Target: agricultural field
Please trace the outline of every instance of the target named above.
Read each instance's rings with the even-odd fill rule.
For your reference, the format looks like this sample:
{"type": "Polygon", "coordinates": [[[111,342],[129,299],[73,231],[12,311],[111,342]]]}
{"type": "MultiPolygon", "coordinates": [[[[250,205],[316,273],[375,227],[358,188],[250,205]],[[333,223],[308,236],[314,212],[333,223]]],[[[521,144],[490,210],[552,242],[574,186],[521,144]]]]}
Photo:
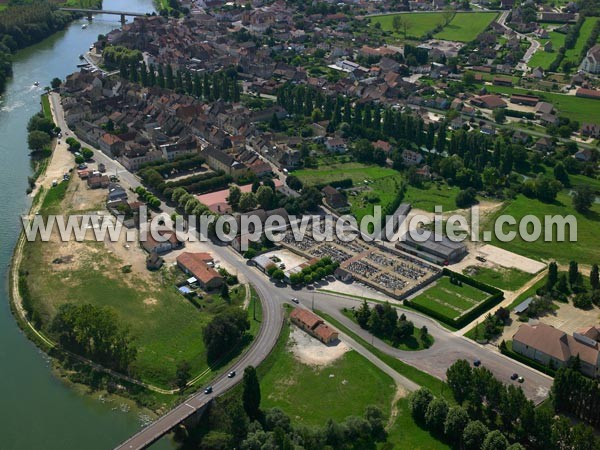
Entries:
{"type": "Polygon", "coordinates": [[[441,278],[431,287],[411,300],[413,303],[422,305],[443,315],[451,319],[455,319],[459,317],[464,313],[488,298],[490,294],[465,283],[460,286],[451,283],[449,277],[446,276],[441,278]]]}
{"type": "Polygon", "coordinates": [[[500,93],[509,95],[513,94],[521,94],[529,92],[553,104],[559,111],[559,116],[564,116],[576,121],[598,123],[600,122],[600,100],[577,97],[573,95],[568,95],[539,91],[529,90],[491,85],[486,85],[486,90],[491,93],[500,93]]]}
{"type": "Polygon", "coordinates": [[[374,165],[368,165],[352,162],[345,163],[335,163],[314,169],[304,169],[295,171],[290,174],[297,176],[306,185],[324,184],[349,178],[353,180],[354,185],[362,184],[365,180],[376,180],[398,174],[395,170],[374,165]]]}
{"type": "Polygon", "coordinates": [[[474,279],[481,282],[498,288],[504,290],[514,291],[517,290],[535,276],[514,268],[502,268],[474,267],[472,268],[467,268],[464,273],[474,279]]]}
{"type": "MultiPolygon", "coordinates": [[[[495,18],[497,14],[489,12],[482,13],[470,12],[465,13],[456,13],[448,25],[440,32],[434,36],[439,39],[454,40],[464,42],[468,42],[474,40],[495,18]]],[[[408,22],[407,33],[407,37],[419,39],[438,27],[443,26],[445,19],[445,12],[434,12],[430,13],[421,13],[401,14],[402,19],[408,22]]],[[[393,17],[397,14],[385,14],[387,15],[375,16],[370,19],[372,23],[381,23],[381,30],[392,32],[396,38],[404,38],[402,31],[396,32],[393,27],[393,17]]]]}
{"type": "MultiPolygon", "coordinates": [[[[575,211],[572,206],[572,201],[568,191],[564,190],[558,194],[556,201],[549,204],[520,195],[514,200],[510,201],[493,216],[487,225],[481,229],[492,229],[495,218],[502,214],[506,214],[514,217],[518,221],[525,216],[530,214],[539,218],[543,226],[545,216],[559,215],[564,216],[573,215],[577,221],[577,242],[556,242],[556,240],[545,242],[543,235],[535,242],[526,242],[518,237],[509,242],[501,242],[495,236],[492,243],[507,250],[539,260],[555,259],[564,264],[574,258],[581,264],[592,264],[600,262],[600,250],[597,246],[589,244],[596,242],[600,225],[600,204],[595,203],[590,211],[584,215],[575,211]]],[[[518,229],[515,227],[505,226],[505,232],[518,229]]],[[[567,230],[565,239],[570,236],[567,230]]]]}
{"type": "Polygon", "coordinates": [[[300,361],[291,351],[289,338],[292,326],[286,323],[283,328],[277,344],[267,360],[258,367],[258,372],[263,395],[261,404],[263,408],[279,407],[291,417],[295,422],[311,426],[322,425],[330,418],[339,421],[351,415],[362,415],[367,405],[379,406],[385,415],[389,414],[395,390],[393,380],[370,362],[354,351],[348,351],[334,361],[324,366],[313,366],[300,361]],[[320,405],[327,405],[326,409],[316,406],[315,400],[320,405]]]}
{"type": "Polygon", "coordinates": [[[541,67],[546,71],[548,68],[557,57],[559,48],[563,47],[566,35],[552,31],[549,32],[550,38],[548,39],[539,39],[539,41],[542,45],[534,55],[533,55],[528,64],[532,68],[541,67]],[[548,41],[552,42],[553,51],[549,52],[544,51],[543,46],[548,41]]]}
{"type": "Polygon", "coordinates": [[[442,31],[434,35],[435,38],[439,39],[463,42],[470,42],[476,39],[478,35],[482,33],[497,16],[496,12],[484,12],[482,13],[456,13],[450,24],[445,27],[442,31]]]}

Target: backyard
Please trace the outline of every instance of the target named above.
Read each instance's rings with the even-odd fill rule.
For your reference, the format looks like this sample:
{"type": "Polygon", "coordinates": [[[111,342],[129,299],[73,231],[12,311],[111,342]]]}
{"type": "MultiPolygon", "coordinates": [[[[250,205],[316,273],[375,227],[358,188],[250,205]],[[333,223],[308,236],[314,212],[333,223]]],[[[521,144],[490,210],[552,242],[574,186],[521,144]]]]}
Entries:
{"type": "Polygon", "coordinates": [[[314,169],[304,169],[295,171],[290,174],[297,176],[305,185],[326,184],[335,181],[347,179],[352,179],[354,185],[363,184],[365,179],[374,180],[387,177],[398,174],[395,170],[374,165],[366,165],[361,163],[351,162],[337,163],[330,164],[314,169]]]}

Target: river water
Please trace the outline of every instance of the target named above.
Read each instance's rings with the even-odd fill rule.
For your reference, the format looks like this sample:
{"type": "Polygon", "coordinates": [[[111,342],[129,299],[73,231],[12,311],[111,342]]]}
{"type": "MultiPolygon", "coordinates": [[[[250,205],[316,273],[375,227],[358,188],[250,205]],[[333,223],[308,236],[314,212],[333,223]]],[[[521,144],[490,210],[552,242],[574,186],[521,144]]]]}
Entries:
{"type": "MultiPolygon", "coordinates": [[[[30,450],[34,449],[57,450],[77,449],[100,450],[110,449],[139,429],[143,419],[138,412],[128,411],[117,402],[105,403],[96,396],[81,395],[52,375],[47,356],[33,345],[18,328],[11,314],[8,302],[7,271],[11,256],[20,231],[19,216],[27,211],[31,200],[26,194],[27,178],[31,171],[26,140],[26,127],[29,117],[40,110],[40,95],[53,77],[63,78],[77,70],[78,56],[86,51],[98,34],[105,33],[119,26],[119,16],[97,16],[86,29],[81,29],[86,20],[76,21],[65,30],[56,34],[39,44],[24,50],[15,55],[13,67],[14,75],[0,99],[0,228],[0,448],[8,450],[30,450]],[[33,87],[37,80],[41,87],[33,87]]],[[[103,7],[108,10],[121,10],[133,12],[151,12],[154,8],[151,0],[104,0],[103,7]]],[[[155,448],[172,448],[165,438],[155,448]]]]}

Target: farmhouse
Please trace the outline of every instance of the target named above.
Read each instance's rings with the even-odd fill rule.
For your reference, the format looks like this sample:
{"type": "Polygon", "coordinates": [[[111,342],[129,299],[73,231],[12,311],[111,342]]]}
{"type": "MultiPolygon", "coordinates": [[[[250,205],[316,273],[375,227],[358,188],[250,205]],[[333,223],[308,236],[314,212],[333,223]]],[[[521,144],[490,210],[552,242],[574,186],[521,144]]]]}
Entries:
{"type": "Polygon", "coordinates": [[[333,187],[328,185],[322,189],[322,193],[323,193],[326,199],[327,204],[333,208],[337,209],[338,208],[342,208],[347,206],[347,202],[346,198],[343,194],[333,187]]]}
{"type": "Polygon", "coordinates": [[[184,252],[177,257],[177,264],[185,273],[194,277],[203,289],[208,290],[214,289],[223,285],[223,277],[214,269],[208,264],[213,262],[212,256],[208,253],[203,252],[199,253],[184,252]]]}
{"type": "Polygon", "coordinates": [[[592,73],[596,73],[594,74],[600,73],[600,44],[597,44],[590,49],[587,53],[585,58],[583,60],[581,65],[581,69],[587,72],[592,73]]]}
{"type": "Polygon", "coordinates": [[[541,323],[533,326],[522,324],[513,338],[512,348],[515,352],[546,365],[551,365],[556,368],[565,366],[572,358],[579,357],[582,373],[595,379],[599,374],[598,370],[600,359],[600,350],[599,346],[600,334],[600,326],[591,326],[580,329],[571,336],[564,332],[549,325],[541,323]]]}
{"type": "Polygon", "coordinates": [[[484,95],[472,98],[471,103],[477,107],[490,109],[505,108],[507,105],[505,101],[497,95],[490,94],[492,95],[484,95]]]}
{"type": "Polygon", "coordinates": [[[146,238],[141,243],[142,247],[149,253],[155,252],[159,254],[168,252],[175,249],[182,247],[183,243],[179,239],[174,231],[155,230],[151,233],[148,229],[146,238]]]}
{"type": "Polygon", "coordinates": [[[338,331],[324,324],[323,320],[309,310],[301,308],[295,308],[290,315],[290,320],[301,329],[327,345],[335,342],[339,339],[339,335],[338,331]]]}

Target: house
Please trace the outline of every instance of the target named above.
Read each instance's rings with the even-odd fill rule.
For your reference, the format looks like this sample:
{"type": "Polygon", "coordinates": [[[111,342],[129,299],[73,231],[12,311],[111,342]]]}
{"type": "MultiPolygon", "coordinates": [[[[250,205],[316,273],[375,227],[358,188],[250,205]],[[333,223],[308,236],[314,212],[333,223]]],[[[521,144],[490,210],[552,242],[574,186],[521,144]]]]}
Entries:
{"type": "Polygon", "coordinates": [[[148,270],[157,270],[161,268],[164,262],[164,259],[158,255],[157,251],[153,251],[147,256],[146,261],[146,266],[148,270]]]}
{"type": "Polygon", "coordinates": [[[525,144],[529,141],[530,137],[530,135],[520,130],[516,130],[513,134],[511,138],[511,142],[517,144],[525,144]]]}
{"type": "Polygon", "coordinates": [[[553,50],[552,40],[548,40],[543,46],[545,52],[552,52],[553,50]]]}
{"type": "Polygon", "coordinates": [[[551,114],[554,112],[554,108],[552,104],[547,102],[539,102],[535,104],[535,113],[536,115],[541,116],[545,114],[551,114]]]}
{"type": "Polygon", "coordinates": [[[324,194],[327,204],[331,207],[335,209],[346,207],[348,204],[345,195],[339,191],[335,188],[329,185],[327,185],[320,191],[324,194]]]}
{"type": "Polygon", "coordinates": [[[492,109],[503,108],[507,107],[506,102],[502,98],[497,95],[490,94],[488,95],[484,95],[475,97],[471,99],[471,103],[476,106],[482,108],[492,109]]]}
{"type": "Polygon", "coordinates": [[[588,138],[590,137],[595,138],[599,138],[600,136],[600,124],[584,123],[583,124],[581,128],[581,135],[588,138]]]}
{"type": "Polygon", "coordinates": [[[108,187],[109,183],[109,178],[108,176],[98,173],[92,175],[87,178],[87,184],[89,188],[94,189],[100,188],[104,188],[108,187]]]}
{"type": "Polygon", "coordinates": [[[579,151],[575,153],[574,157],[579,161],[584,162],[588,162],[592,160],[593,154],[591,150],[589,149],[580,149],[579,151]]]}
{"type": "Polygon", "coordinates": [[[511,78],[503,77],[494,77],[493,80],[493,84],[499,86],[501,86],[512,87],[513,83],[511,78]]]}
{"type": "Polygon", "coordinates": [[[376,140],[378,141],[373,142],[373,146],[375,149],[379,149],[383,151],[384,153],[389,154],[392,148],[391,144],[385,141],[381,140],[376,140]]]}
{"type": "Polygon", "coordinates": [[[554,149],[554,145],[553,140],[547,137],[542,137],[535,143],[534,147],[537,151],[544,152],[549,152],[553,150],[554,149]]]}
{"type": "Polygon", "coordinates": [[[210,290],[218,288],[222,286],[224,281],[223,277],[211,266],[213,259],[209,253],[201,252],[199,253],[183,252],[176,258],[177,264],[181,270],[195,278],[200,286],[205,290],[210,290]]]}
{"type": "Polygon", "coordinates": [[[337,330],[325,324],[321,318],[309,310],[297,307],[290,314],[290,319],[292,323],[318,340],[327,345],[334,343],[339,339],[339,334],[337,330]]]}
{"type": "Polygon", "coordinates": [[[596,74],[600,73],[600,44],[596,44],[590,49],[588,51],[580,66],[582,70],[591,73],[596,74]]]}
{"type": "Polygon", "coordinates": [[[514,104],[519,104],[529,106],[535,106],[539,101],[539,97],[529,95],[519,94],[513,94],[511,97],[510,102],[514,104]]]}
{"type": "Polygon", "coordinates": [[[101,138],[98,143],[100,150],[107,155],[111,157],[120,155],[119,154],[123,151],[125,146],[123,141],[119,137],[109,133],[105,133],[101,138]]]}
{"type": "Polygon", "coordinates": [[[146,230],[146,234],[142,233],[139,237],[143,238],[141,244],[144,249],[149,253],[155,252],[159,254],[163,254],[175,249],[183,247],[183,242],[181,242],[174,231],[160,230],[146,230]]]}
{"type": "Polygon", "coordinates": [[[404,164],[408,166],[417,165],[422,163],[424,159],[422,155],[420,153],[410,150],[407,149],[402,152],[401,156],[404,164]]]}
{"type": "Polygon", "coordinates": [[[538,66],[532,70],[531,75],[534,78],[538,79],[542,79],[544,76],[544,72],[543,68],[538,66]]]}
{"type": "Polygon", "coordinates": [[[539,118],[541,123],[545,125],[558,125],[559,123],[559,119],[556,115],[552,114],[542,114],[539,118]]]}
{"type": "Polygon", "coordinates": [[[576,96],[578,97],[596,99],[600,99],[600,91],[598,90],[582,88],[579,88],[576,92],[576,96]]]}
{"type": "Polygon", "coordinates": [[[126,201],[128,197],[126,190],[119,185],[111,182],[108,186],[108,190],[107,201],[108,203],[120,201],[124,200],[126,201]]]}
{"type": "Polygon", "coordinates": [[[209,167],[215,171],[221,171],[228,175],[232,176],[234,179],[239,177],[239,176],[247,171],[247,167],[242,163],[223,151],[209,145],[201,154],[204,156],[209,167]]]}
{"type": "Polygon", "coordinates": [[[521,325],[513,337],[512,350],[542,364],[556,368],[564,367],[570,362],[571,358],[579,357],[581,373],[590,377],[597,378],[599,374],[600,352],[599,347],[600,327],[596,326],[586,327],[576,331],[572,336],[547,324],[541,323],[532,326],[525,324],[521,325]]]}
{"type": "Polygon", "coordinates": [[[325,143],[325,147],[329,152],[341,154],[346,152],[347,148],[345,140],[341,138],[328,138],[325,143]]]}

